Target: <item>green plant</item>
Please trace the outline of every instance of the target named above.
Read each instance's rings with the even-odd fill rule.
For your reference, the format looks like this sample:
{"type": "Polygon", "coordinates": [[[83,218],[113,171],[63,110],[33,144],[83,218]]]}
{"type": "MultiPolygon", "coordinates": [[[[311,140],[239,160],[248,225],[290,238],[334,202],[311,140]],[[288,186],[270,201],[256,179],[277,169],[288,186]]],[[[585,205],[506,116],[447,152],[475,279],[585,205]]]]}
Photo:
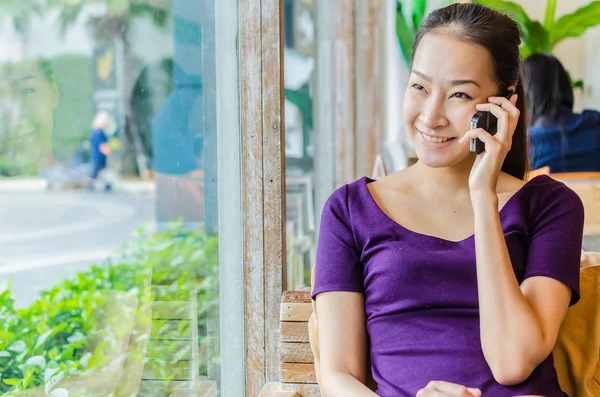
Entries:
{"type": "MultiPolygon", "coordinates": [[[[600,0],[593,1],[571,13],[555,19],[557,0],[547,0],[544,21],[542,22],[531,19],[522,6],[514,2],[506,0],[475,0],[475,2],[506,12],[518,23],[522,38],[521,57],[525,58],[535,52],[550,53],[557,44],[566,38],[579,37],[588,29],[600,24],[600,0]]],[[[574,81],[572,86],[580,88],[584,85],[582,81],[574,81]]]]}
{"type": "MultiPolygon", "coordinates": [[[[132,373],[146,365],[167,376],[167,388],[169,368],[175,363],[171,360],[153,360],[150,354],[144,355],[143,343],[151,334],[165,331],[150,324],[149,303],[156,300],[176,300],[184,296],[197,298],[199,319],[214,314],[218,308],[218,238],[200,230],[188,230],[174,224],[169,230],[148,235],[140,228],[137,238],[124,246],[118,260],[92,266],[89,270],[79,273],[40,295],[32,305],[23,309],[16,309],[9,285],[0,290],[0,392],[11,396],[42,387],[46,393],[56,384],[69,383],[71,395],[92,395],[89,388],[106,389],[107,378],[115,383],[111,396],[129,396],[127,382],[119,380],[124,368],[133,367],[132,373]]],[[[206,321],[198,321],[198,332],[201,348],[208,343],[206,321]]],[[[198,369],[200,374],[206,374],[207,363],[203,361],[198,369]]],[[[182,355],[177,345],[171,353],[174,358],[182,355]]],[[[176,335],[179,329],[169,330],[176,335]]]]}
{"type": "Polygon", "coordinates": [[[427,0],[413,0],[413,12],[409,21],[404,12],[404,7],[401,0],[397,0],[396,7],[396,33],[399,43],[402,55],[406,65],[410,65],[411,55],[416,33],[418,28],[422,21],[425,15],[427,6],[427,0]]]}
{"type": "Polygon", "coordinates": [[[285,88],[285,97],[300,110],[305,126],[312,130],[313,128],[313,101],[309,93],[305,90],[295,90],[285,88]]]}

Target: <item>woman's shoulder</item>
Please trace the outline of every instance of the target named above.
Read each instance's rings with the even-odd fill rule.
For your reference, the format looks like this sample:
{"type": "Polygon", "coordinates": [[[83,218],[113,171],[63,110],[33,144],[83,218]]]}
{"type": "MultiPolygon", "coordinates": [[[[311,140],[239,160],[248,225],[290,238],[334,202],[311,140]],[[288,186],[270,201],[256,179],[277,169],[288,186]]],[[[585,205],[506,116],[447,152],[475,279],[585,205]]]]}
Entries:
{"type": "Polygon", "coordinates": [[[338,205],[343,204],[347,205],[353,198],[364,194],[364,191],[368,189],[366,185],[374,180],[364,176],[350,183],[344,184],[334,190],[328,198],[327,204],[334,205],[332,204],[338,205]]]}
{"type": "Polygon", "coordinates": [[[566,212],[583,214],[583,205],[581,200],[575,191],[574,191],[563,182],[555,179],[547,175],[538,175],[523,184],[521,191],[515,194],[520,194],[520,202],[527,207],[531,215],[535,217],[547,217],[554,213],[562,213],[566,212]]]}
{"type": "Polygon", "coordinates": [[[349,221],[357,211],[361,211],[357,207],[360,203],[364,203],[368,202],[369,196],[369,191],[367,185],[374,181],[368,177],[364,176],[350,183],[344,184],[333,191],[327,199],[323,208],[323,212],[329,212],[335,214],[337,218],[343,218],[349,221]]]}

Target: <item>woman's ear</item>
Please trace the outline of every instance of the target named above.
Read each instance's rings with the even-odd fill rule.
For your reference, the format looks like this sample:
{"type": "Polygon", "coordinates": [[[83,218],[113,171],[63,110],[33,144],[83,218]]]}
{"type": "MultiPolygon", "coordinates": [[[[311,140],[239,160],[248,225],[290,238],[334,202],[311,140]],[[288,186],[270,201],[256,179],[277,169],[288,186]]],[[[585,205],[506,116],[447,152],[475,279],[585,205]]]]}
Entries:
{"type": "Polygon", "coordinates": [[[512,85],[508,87],[507,90],[512,94],[516,93],[516,86],[514,85],[512,85]]]}

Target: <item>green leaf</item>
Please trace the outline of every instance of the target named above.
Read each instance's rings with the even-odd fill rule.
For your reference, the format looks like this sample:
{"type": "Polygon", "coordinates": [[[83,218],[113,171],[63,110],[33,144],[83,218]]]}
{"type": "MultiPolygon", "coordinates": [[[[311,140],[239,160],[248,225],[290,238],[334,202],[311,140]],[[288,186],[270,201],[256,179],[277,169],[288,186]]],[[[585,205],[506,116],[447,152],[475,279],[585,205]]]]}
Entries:
{"type": "Polygon", "coordinates": [[[53,348],[48,353],[48,358],[53,361],[57,360],[59,358],[60,354],[60,353],[57,347],[55,347],[53,348]]]}
{"type": "Polygon", "coordinates": [[[585,87],[584,84],[583,80],[578,80],[573,82],[572,81],[572,85],[573,89],[579,89],[583,91],[585,87]]]}
{"type": "Polygon", "coordinates": [[[4,383],[11,386],[17,386],[21,383],[21,379],[14,378],[10,378],[8,379],[4,379],[2,380],[3,382],[4,383]]]}
{"type": "Polygon", "coordinates": [[[547,53],[551,51],[552,47],[549,36],[548,32],[540,22],[536,21],[531,21],[528,25],[529,35],[529,39],[525,46],[530,48],[532,53],[542,52],[547,53]]]}
{"type": "Polygon", "coordinates": [[[600,0],[596,0],[570,14],[564,15],[556,21],[550,33],[550,39],[552,46],[556,45],[560,41],[568,37],[579,37],[589,28],[596,26],[600,23],[600,0]]]}
{"type": "Polygon", "coordinates": [[[34,347],[34,351],[35,350],[43,345],[50,336],[52,334],[52,330],[49,330],[38,337],[36,343],[34,347]]]}
{"type": "Polygon", "coordinates": [[[544,22],[544,26],[547,31],[551,30],[554,24],[554,20],[556,9],[556,0],[547,0],[546,10],[545,15],[544,22]]]}
{"type": "Polygon", "coordinates": [[[67,338],[67,341],[70,343],[76,343],[82,341],[84,338],[85,340],[85,335],[80,332],[81,331],[76,331],[75,333],[67,338]]]}
{"type": "Polygon", "coordinates": [[[407,66],[409,66],[411,61],[411,55],[415,37],[415,32],[409,27],[402,10],[402,4],[398,1],[396,11],[396,33],[400,46],[402,55],[404,59],[407,66]]]}
{"type": "Polygon", "coordinates": [[[25,342],[26,341],[20,340],[18,341],[7,348],[7,350],[9,350],[16,353],[22,353],[26,351],[27,350],[27,346],[25,342]]]}
{"type": "Polygon", "coordinates": [[[96,353],[91,356],[87,362],[87,364],[88,368],[92,369],[101,367],[107,364],[111,359],[111,357],[102,354],[96,353]]]}
{"type": "Polygon", "coordinates": [[[0,357],[11,357],[11,354],[9,352],[5,351],[0,351],[0,357]]]}
{"type": "Polygon", "coordinates": [[[313,125],[313,103],[312,99],[308,93],[302,91],[289,89],[285,89],[285,98],[298,107],[302,115],[303,120],[308,126],[312,131],[313,125]]]}
{"type": "Polygon", "coordinates": [[[25,372],[25,375],[23,379],[23,388],[28,388],[28,387],[31,382],[33,378],[34,374],[35,371],[33,367],[28,367],[25,372]]]}
{"type": "Polygon", "coordinates": [[[426,12],[427,0],[413,0],[413,12],[412,16],[413,26],[413,30],[416,31],[420,25],[424,17],[426,12]]]}
{"type": "Polygon", "coordinates": [[[39,355],[38,356],[34,356],[29,358],[26,360],[25,365],[38,369],[41,371],[45,368],[46,364],[46,360],[43,356],[39,355]]]}

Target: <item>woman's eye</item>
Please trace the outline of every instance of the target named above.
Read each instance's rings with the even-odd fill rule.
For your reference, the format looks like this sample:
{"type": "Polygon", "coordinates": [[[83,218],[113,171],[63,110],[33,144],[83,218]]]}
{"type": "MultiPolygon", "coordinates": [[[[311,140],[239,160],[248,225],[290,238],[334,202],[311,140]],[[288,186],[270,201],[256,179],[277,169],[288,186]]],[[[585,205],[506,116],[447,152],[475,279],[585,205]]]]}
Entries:
{"type": "Polygon", "coordinates": [[[36,90],[32,88],[27,88],[22,90],[19,92],[23,95],[29,95],[35,93],[36,90]]]}
{"type": "Polygon", "coordinates": [[[413,86],[412,87],[416,89],[421,91],[425,91],[425,88],[422,86],[418,84],[413,84],[413,86]]]}
{"type": "Polygon", "coordinates": [[[467,94],[462,92],[454,93],[452,97],[460,99],[472,99],[472,97],[467,94]]]}

